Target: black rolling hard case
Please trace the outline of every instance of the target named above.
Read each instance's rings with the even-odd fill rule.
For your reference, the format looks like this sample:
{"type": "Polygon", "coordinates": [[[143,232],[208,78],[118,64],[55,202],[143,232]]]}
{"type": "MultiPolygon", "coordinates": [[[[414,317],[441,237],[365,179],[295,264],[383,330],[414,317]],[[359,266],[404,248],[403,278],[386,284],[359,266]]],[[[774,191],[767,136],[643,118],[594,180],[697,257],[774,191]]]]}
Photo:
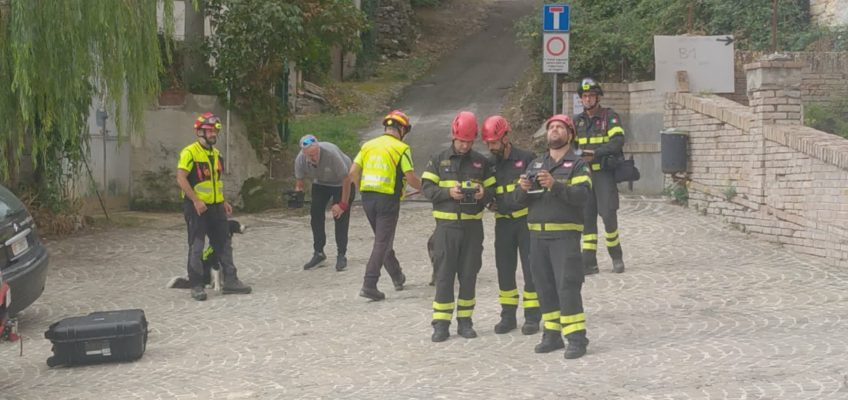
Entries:
{"type": "Polygon", "coordinates": [[[117,361],[135,360],[141,357],[146,349],[147,335],[147,322],[143,310],[137,309],[115,311],[95,312],[85,316],[67,318],[52,324],[45,333],[45,337],[53,343],[53,356],[47,359],[48,366],[83,364],[117,361]]]}

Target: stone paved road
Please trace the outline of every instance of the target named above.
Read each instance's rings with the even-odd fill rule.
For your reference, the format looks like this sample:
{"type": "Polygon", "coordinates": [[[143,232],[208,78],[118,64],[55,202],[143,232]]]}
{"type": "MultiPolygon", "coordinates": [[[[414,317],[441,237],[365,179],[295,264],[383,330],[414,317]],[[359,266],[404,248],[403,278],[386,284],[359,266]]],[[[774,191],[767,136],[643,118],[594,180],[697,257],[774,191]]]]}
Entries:
{"type": "Polygon", "coordinates": [[[52,262],[47,291],[21,318],[25,355],[18,357],[16,345],[0,342],[0,399],[262,399],[331,398],[354,399],[556,399],[848,399],[848,272],[745,236],[714,220],[658,200],[630,198],[622,202],[622,237],[628,268],[624,275],[611,274],[609,260],[603,259],[601,274],[589,278],[584,290],[591,343],[587,357],[566,363],[561,353],[535,355],[532,350],[539,338],[513,334],[495,335],[491,330],[497,319],[496,280],[491,244],[493,219],[486,217],[487,240],[475,319],[480,337],[469,341],[453,335],[447,343],[431,344],[429,320],[433,289],[427,285],[429,270],[424,242],[434,224],[424,203],[409,203],[402,209],[402,227],[396,247],[411,284],[406,292],[387,291],[388,301],[373,304],[356,297],[372,237],[360,208],[354,208],[349,271],[338,273],[331,267],[305,272],[300,268],[311,252],[307,218],[268,214],[241,217],[251,228],[236,241],[236,256],[244,279],[255,286],[250,296],[212,296],[204,303],[191,301],[187,291],[163,288],[168,278],[182,272],[185,252],[183,225],[175,214],[166,229],[123,228],[50,243],[52,262]],[[45,365],[51,346],[41,335],[50,323],[64,317],[100,310],[143,307],[150,322],[149,348],[138,362],[50,369],[45,365]]]}

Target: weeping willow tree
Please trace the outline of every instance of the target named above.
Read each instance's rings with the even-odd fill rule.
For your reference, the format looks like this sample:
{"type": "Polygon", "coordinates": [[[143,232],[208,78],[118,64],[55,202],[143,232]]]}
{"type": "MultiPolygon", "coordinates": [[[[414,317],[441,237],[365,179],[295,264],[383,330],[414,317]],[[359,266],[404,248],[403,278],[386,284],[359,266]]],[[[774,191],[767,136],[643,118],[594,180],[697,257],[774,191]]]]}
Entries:
{"type": "Polygon", "coordinates": [[[157,2],[163,7],[166,37],[173,36],[173,0],[0,0],[0,180],[16,186],[30,186],[42,204],[53,208],[60,207],[67,198],[66,185],[73,181],[88,150],[87,120],[92,100],[100,98],[108,109],[114,110],[119,136],[140,131],[144,111],[159,92],[159,72],[163,64],[159,48],[157,17],[157,2]],[[19,174],[24,159],[31,159],[34,177],[31,181],[21,180],[19,174]]]}

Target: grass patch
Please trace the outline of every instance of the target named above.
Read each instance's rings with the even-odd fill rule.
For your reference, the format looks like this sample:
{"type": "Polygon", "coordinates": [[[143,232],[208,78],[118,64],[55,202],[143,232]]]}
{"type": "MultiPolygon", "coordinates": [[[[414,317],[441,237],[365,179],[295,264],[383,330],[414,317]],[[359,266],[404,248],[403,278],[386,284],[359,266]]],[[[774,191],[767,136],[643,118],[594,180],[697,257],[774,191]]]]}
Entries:
{"type": "Polygon", "coordinates": [[[320,114],[299,116],[290,123],[291,130],[290,143],[294,149],[298,148],[297,142],[302,135],[310,134],[315,135],[319,141],[330,142],[337,145],[342,151],[352,157],[359,151],[360,143],[358,132],[368,126],[371,120],[367,114],[355,113],[329,114],[320,114]]]}
{"type": "Polygon", "coordinates": [[[438,60],[432,57],[420,56],[416,56],[404,59],[393,60],[378,67],[376,79],[380,81],[396,82],[399,81],[411,81],[417,79],[429,70],[438,60]]]}

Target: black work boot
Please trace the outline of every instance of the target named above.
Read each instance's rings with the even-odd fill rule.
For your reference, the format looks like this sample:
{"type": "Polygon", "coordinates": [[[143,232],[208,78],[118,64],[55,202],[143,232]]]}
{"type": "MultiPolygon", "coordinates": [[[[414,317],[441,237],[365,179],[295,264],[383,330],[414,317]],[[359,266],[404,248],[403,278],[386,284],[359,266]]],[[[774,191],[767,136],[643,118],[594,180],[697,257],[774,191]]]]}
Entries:
{"type": "Polygon", "coordinates": [[[495,325],[494,330],[496,334],[504,334],[509,332],[517,328],[517,322],[515,312],[515,308],[504,308],[501,313],[501,318],[499,322],[495,325]]]}
{"type": "Polygon", "coordinates": [[[477,333],[473,328],[473,324],[470,317],[463,317],[461,318],[457,318],[458,325],[457,330],[458,335],[468,339],[477,337],[477,333]]]}
{"type": "Polygon", "coordinates": [[[380,301],[385,299],[385,294],[376,288],[372,288],[364,287],[359,291],[359,296],[369,299],[373,301],[380,301]]]}
{"type": "Polygon", "coordinates": [[[397,279],[392,278],[393,286],[394,284],[394,289],[397,291],[401,291],[404,289],[404,285],[406,281],[406,276],[401,271],[400,277],[397,279]]]}
{"type": "Polygon", "coordinates": [[[450,335],[449,330],[450,321],[439,320],[432,322],[432,325],[434,329],[433,333],[431,337],[432,342],[442,342],[448,339],[450,335]]]}
{"type": "Polygon", "coordinates": [[[525,308],[524,315],[525,321],[521,329],[522,334],[527,335],[532,335],[538,333],[540,329],[540,322],[541,316],[540,311],[538,307],[531,308],[525,308]]]}
{"type": "Polygon", "coordinates": [[[344,271],[347,267],[347,260],[345,255],[340,253],[337,257],[335,268],[338,271],[344,271]]]}
{"type": "Polygon", "coordinates": [[[614,259],[613,262],[613,267],[612,271],[615,273],[623,273],[625,270],[625,265],[622,259],[614,259]]]}
{"type": "Polygon", "coordinates": [[[321,264],[322,262],[326,260],[326,255],[322,252],[314,252],[313,256],[310,261],[306,263],[303,267],[304,270],[309,270],[315,268],[321,264]]]}
{"type": "Polygon", "coordinates": [[[565,352],[564,357],[566,359],[574,359],[579,358],[586,354],[587,348],[589,341],[586,337],[579,337],[574,339],[570,338],[568,340],[568,346],[565,352]]]}
{"type": "Polygon", "coordinates": [[[525,319],[524,323],[521,328],[522,335],[532,335],[538,333],[540,328],[540,324],[539,320],[535,320],[525,319]]]}
{"type": "Polygon", "coordinates": [[[535,353],[546,353],[551,352],[555,350],[561,349],[565,346],[560,331],[548,330],[547,329],[543,331],[542,341],[534,348],[535,353]]]}
{"type": "Polygon", "coordinates": [[[195,300],[199,301],[203,301],[207,299],[207,295],[205,291],[203,286],[197,285],[199,286],[193,286],[191,289],[191,297],[195,300]]]}
{"type": "Polygon", "coordinates": [[[225,279],[222,289],[222,294],[248,294],[252,292],[252,287],[245,284],[237,278],[232,278],[230,279],[225,279]]]}

